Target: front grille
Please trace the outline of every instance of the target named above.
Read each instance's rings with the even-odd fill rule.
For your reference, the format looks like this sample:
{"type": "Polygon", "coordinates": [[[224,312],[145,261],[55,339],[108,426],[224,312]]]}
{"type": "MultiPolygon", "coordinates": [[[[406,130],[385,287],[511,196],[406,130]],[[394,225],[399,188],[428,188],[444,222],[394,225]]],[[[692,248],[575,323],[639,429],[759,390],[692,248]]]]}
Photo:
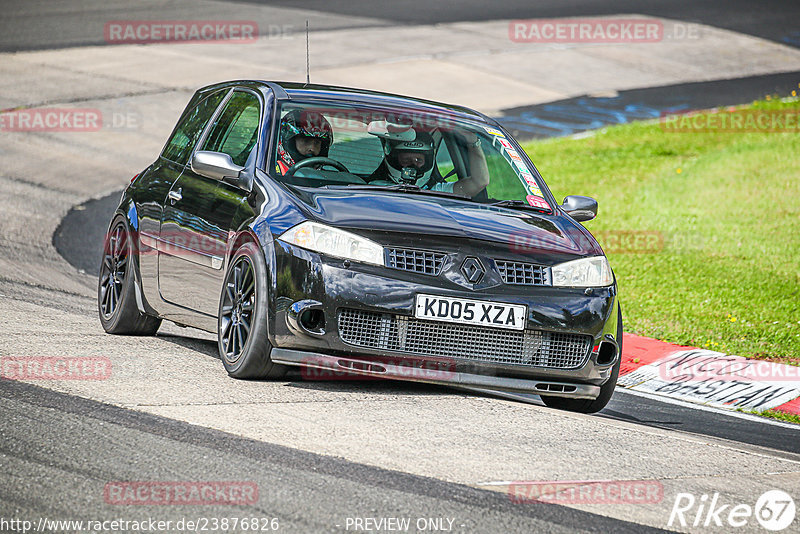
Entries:
{"type": "Polygon", "coordinates": [[[549,274],[548,268],[528,263],[517,262],[501,260],[495,260],[499,272],[504,283],[516,285],[550,285],[549,274]]]}
{"type": "Polygon", "coordinates": [[[341,309],[338,316],[339,335],[345,343],[361,347],[410,353],[421,356],[456,358],[484,362],[564,369],[580,368],[589,356],[592,338],[586,335],[555,333],[529,329],[522,331],[491,328],[417,319],[409,316],[386,314],[349,309],[341,309]]]}
{"type": "Polygon", "coordinates": [[[446,254],[420,250],[395,248],[387,248],[387,265],[392,268],[428,275],[437,276],[441,273],[443,267],[446,254]]]}

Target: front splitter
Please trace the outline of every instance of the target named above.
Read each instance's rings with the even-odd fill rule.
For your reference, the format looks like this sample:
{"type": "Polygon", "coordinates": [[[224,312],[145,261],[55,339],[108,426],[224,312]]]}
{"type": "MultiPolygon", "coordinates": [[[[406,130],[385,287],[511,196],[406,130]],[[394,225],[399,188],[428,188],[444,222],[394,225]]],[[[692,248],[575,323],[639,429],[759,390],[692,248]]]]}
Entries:
{"type": "Polygon", "coordinates": [[[601,388],[596,385],[490,376],[436,369],[427,369],[324,354],[312,352],[274,348],[271,353],[271,360],[277,364],[327,370],[335,373],[339,373],[388,379],[428,383],[475,389],[531,394],[593,400],[599,396],[601,388]]]}

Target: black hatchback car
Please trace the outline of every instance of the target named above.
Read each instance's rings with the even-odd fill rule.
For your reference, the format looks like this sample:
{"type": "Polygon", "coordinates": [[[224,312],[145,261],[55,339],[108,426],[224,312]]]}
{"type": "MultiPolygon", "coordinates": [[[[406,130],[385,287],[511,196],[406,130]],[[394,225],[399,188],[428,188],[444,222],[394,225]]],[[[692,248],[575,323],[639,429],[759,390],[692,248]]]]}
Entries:
{"type": "Polygon", "coordinates": [[[539,394],[547,406],[592,413],[607,405],[616,384],[622,349],[622,322],[614,275],[599,244],[580,223],[596,216],[597,203],[589,197],[569,196],[559,205],[524,151],[496,121],[470,109],[412,98],[348,88],[256,81],[233,81],[202,88],[192,97],[158,159],[135,177],[123,193],[106,238],[98,290],[99,315],[105,331],[116,334],[154,334],[163,319],[216,333],[222,361],[229,375],[239,378],[281,377],[290,366],[335,373],[437,383],[485,391],[539,394]]]}

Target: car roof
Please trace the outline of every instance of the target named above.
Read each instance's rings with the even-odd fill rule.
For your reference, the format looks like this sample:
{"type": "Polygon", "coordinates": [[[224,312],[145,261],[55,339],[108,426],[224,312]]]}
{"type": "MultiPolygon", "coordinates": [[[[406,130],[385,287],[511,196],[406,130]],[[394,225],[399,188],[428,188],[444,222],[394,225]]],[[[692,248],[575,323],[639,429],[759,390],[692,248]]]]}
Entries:
{"type": "Polygon", "coordinates": [[[290,82],[255,80],[233,80],[204,87],[199,91],[204,92],[214,89],[233,86],[258,86],[271,89],[279,100],[306,100],[313,99],[336,100],[376,105],[389,105],[395,107],[403,107],[447,114],[493,124],[497,124],[494,120],[475,110],[466,107],[454,105],[413,97],[363,89],[315,84],[307,84],[295,82],[290,82]]]}

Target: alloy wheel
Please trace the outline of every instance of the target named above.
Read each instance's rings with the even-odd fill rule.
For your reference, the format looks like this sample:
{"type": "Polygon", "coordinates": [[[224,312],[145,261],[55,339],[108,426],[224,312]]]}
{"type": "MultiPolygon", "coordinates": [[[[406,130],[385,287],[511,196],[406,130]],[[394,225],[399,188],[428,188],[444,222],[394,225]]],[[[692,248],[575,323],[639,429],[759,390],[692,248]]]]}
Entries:
{"type": "Polygon", "coordinates": [[[112,231],[106,244],[100,277],[100,305],[102,314],[107,318],[111,317],[119,306],[126,274],[129,257],[128,250],[128,233],[122,224],[118,224],[112,231]]]}
{"type": "Polygon", "coordinates": [[[232,364],[236,363],[240,357],[250,334],[256,297],[256,286],[253,266],[251,262],[246,256],[241,256],[234,264],[226,280],[220,319],[220,338],[223,349],[223,354],[227,361],[232,364]]]}

